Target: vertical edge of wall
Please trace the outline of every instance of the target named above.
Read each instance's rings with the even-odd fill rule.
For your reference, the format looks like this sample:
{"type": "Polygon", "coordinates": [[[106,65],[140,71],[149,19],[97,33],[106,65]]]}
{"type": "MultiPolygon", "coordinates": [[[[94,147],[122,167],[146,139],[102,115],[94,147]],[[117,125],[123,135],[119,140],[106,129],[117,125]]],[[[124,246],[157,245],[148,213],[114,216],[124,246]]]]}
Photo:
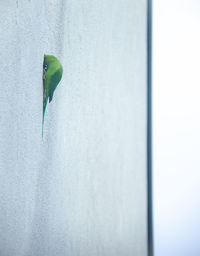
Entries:
{"type": "Polygon", "coordinates": [[[152,166],[152,0],[147,0],[147,187],[148,185],[147,191],[147,195],[148,223],[148,254],[149,256],[153,256],[154,254],[153,237],[153,203],[152,190],[153,192],[152,183],[152,177],[153,173],[152,166]]]}

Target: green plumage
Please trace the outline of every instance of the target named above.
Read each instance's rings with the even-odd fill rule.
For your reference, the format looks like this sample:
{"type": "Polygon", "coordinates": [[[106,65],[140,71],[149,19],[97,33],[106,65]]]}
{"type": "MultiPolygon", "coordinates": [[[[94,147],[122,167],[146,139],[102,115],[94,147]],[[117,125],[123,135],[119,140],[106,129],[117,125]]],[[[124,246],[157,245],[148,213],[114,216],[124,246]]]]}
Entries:
{"type": "Polygon", "coordinates": [[[43,111],[42,130],[42,137],[43,135],[44,120],[46,108],[49,99],[49,104],[52,100],[54,92],[62,77],[63,69],[61,64],[57,58],[55,56],[51,55],[44,55],[43,70],[43,111]]]}

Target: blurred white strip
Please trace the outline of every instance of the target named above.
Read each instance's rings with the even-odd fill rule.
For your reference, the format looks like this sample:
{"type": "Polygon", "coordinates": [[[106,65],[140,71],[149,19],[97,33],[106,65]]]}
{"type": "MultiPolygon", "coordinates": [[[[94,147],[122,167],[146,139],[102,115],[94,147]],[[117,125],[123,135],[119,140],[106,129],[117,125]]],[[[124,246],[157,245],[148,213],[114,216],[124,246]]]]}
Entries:
{"type": "Polygon", "coordinates": [[[155,246],[155,256],[200,256],[200,250],[200,158],[200,1],[196,0],[155,0],[153,4],[153,123],[154,187],[154,224],[155,246]]]}

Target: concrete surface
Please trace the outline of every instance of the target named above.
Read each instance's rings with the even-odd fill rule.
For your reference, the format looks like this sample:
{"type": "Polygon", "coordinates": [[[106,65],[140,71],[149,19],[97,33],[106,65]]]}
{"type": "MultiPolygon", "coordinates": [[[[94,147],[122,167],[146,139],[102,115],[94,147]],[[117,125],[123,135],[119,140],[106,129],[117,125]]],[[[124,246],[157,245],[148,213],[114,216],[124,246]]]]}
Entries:
{"type": "Polygon", "coordinates": [[[146,256],[147,255],[146,190],[146,0],[50,0],[46,1],[34,0],[7,0],[0,3],[0,57],[1,61],[0,76],[1,89],[0,98],[0,256],[146,256]],[[56,90],[52,103],[47,106],[43,140],[41,135],[42,129],[42,65],[44,53],[56,55],[64,66],[63,80],[56,90]]]}

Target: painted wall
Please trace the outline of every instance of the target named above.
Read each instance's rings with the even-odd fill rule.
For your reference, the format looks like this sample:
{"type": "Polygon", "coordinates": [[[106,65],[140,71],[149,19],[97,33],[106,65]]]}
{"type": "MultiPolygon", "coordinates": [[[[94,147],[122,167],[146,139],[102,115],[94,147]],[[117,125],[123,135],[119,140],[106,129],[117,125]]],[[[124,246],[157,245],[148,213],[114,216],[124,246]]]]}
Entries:
{"type": "Polygon", "coordinates": [[[50,0],[46,1],[34,0],[8,0],[0,2],[0,57],[1,61],[0,76],[1,89],[0,98],[0,245],[0,256],[79,256],[112,256],[143,256],[147,254],[146,242],[147,238],[146,181],[146,0],[82,0],[50,0]],[[53,102],[47,106],[43,140],[41,135],[42,129],[42,66],[44,53],[56,55],[63,65],[64,73],[62,81],[55,92],[53,102]]]}
{"type": "Polygon", "coordinates": [[[199,200],[200,162],[199,152],[200,138],[199,134],[200,128],[200,85],[199,65],[200,55],[200,37],[199,33],[200,15],[200,2],[197,0],[159,0],[154,1],[153,18],[154,23],[153,28],[153,71],[153,117],[154,135],[153,133],[154,157],[154,223],[155,245],[155,256],[200,256],[200,244],[199,240],[200,234],[200,198],[199,200]]]}

